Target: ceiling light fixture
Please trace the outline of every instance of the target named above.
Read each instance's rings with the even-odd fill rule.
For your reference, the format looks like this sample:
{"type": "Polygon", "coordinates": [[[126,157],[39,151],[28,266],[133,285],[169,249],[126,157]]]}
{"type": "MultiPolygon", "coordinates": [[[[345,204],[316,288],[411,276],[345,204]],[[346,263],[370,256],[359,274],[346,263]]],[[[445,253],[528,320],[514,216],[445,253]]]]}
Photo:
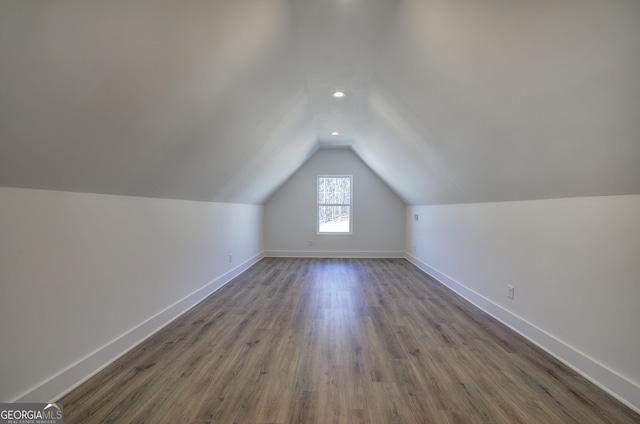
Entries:
{"type": "Polygon", "coordinates": [[[336,136],[340,134],[339,132],[335,132],[335,131],[331,133],[332,136],[336,136]]]}
{"type": "Polygon", "coordinates": [[[345,96],[345,93],[341,91],[337,91],[333,92],[333,97],[337,98],[341,98],[345,96]]]}

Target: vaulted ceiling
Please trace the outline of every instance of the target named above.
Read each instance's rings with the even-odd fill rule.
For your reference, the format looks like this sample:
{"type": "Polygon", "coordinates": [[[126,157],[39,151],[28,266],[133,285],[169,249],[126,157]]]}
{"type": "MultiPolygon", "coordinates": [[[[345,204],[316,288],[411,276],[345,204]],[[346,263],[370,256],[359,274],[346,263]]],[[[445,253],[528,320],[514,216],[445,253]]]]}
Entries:
{"type": "Polygon", "coordinates": [[[0,186],[6,186],[241,203],[262,203],[319,148],[351,147],[407,204],[435,204],[640,193],[640,0],[190,0],[23,0],[0,2],[0,186]],[[331,96],[337,89],[347,93],[341,100],[331,96]]]}

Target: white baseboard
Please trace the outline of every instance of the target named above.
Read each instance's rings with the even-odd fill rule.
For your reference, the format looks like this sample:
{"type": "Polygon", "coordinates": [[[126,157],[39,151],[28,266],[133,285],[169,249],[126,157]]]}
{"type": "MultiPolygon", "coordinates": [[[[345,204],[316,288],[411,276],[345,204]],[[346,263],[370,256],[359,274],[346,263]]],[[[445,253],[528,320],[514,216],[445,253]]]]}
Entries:
{"type": "Polygon", "coordinates": [[[267,250],[265,253],[265,257],[290,257],[313,258],[405,258],[405,253],[401,251],[328,251],[306,250],[267,250]]]}
{"type": "Polygon", "coordinates": [[[509,327],[577,372],[636,412],[640,413],[640,386],[622,376],[569,345],[509,311],[470,289],[409,253],[405,251],[405,258],[429,275],[479,308],[509,327]]]}
{"type": "Polygon", "coordinates": [[[54,402],[93,376],[114,361],[148,338],[181,315],[188,311],[213,293],[263,258],[265,254],[261,252],[197,290],[142,323],[136,327],[110,342],[46,381],[18,397],[13,402],[54,402]]]}

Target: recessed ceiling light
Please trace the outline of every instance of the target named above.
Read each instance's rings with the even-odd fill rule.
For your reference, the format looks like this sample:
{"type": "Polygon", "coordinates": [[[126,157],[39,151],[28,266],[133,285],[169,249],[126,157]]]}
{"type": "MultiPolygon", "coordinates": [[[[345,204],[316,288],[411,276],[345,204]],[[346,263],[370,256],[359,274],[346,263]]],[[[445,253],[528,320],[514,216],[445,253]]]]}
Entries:
{"type": "Polygon", "coordinates": [[[332,132],[331,134],[332,136],[336,136],[340,134],[339,132],[332,132]]]}
{"type": "Polygon", "coordinates": [[[333,92],[333,97],[340,98],[344,97],[345,95],[345,93],[341,91],[337,91],[333,92]]]}

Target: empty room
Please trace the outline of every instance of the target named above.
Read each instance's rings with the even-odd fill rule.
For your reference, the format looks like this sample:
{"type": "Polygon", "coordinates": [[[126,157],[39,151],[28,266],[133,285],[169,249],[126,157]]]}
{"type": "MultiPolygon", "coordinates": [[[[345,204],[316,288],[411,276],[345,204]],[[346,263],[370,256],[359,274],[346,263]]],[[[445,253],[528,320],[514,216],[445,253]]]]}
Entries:
{"type": "Polygon", "coordinates": [[[640,423],[640,0],[193,0],[171,1],[131,0],[1,0],[0,5],[0,423],[48,416],[55,424],[134,423],[607,423],[640,423]]]}

